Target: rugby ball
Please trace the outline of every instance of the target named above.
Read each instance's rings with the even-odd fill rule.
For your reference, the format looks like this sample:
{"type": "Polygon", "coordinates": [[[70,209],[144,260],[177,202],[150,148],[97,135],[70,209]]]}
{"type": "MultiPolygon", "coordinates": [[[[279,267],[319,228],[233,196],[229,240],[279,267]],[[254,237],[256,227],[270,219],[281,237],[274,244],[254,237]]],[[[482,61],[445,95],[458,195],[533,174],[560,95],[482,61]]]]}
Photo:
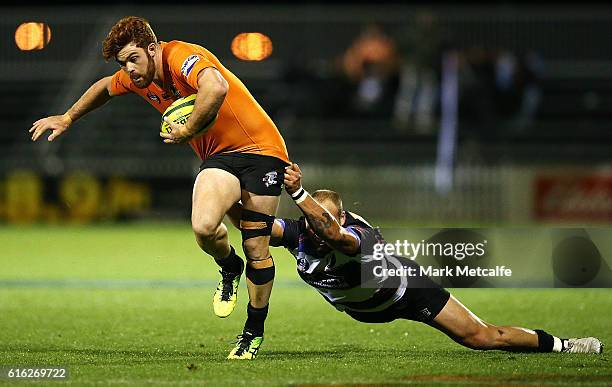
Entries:
{"type": "MultiPolygon", "coordinates": [[[[191,95],[178,99],[169,106],[162,115],[161,132],[170,133],[173,129],[163,120],[167,117],[172,122],[180,124],[185,124],[191,115],[194,109],[196,94],[191,95]]],[[[201,135],[214,125],[218,117],[218,113],[213,118],[199,129],[194,136],[201,135]]]]}
{"type": "Polygon", "coordinates": [[[162,116],[161,128],[161,132],[170,133],[172,129],[170,125],[163,120],[166,118],[175,123],[181,124],[185,124],[192,113],[194,109],[196,94],[193,94],[188,96],[178,99],[171,104],[164,112],[162,116]]]}

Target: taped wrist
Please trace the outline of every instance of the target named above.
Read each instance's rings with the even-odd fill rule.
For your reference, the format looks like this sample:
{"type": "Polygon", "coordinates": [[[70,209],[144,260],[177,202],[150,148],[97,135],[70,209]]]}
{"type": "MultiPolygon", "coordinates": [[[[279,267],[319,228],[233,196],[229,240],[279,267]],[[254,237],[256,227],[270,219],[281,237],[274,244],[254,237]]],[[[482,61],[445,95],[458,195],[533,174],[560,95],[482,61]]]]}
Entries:
{"type": "Polygon", "coordinates": [[[292,199],[298,204],[305,200],[306,196],[307,198],[308,193],[301,185],[300,187],[295,193],[291,194],[292,199]]]}

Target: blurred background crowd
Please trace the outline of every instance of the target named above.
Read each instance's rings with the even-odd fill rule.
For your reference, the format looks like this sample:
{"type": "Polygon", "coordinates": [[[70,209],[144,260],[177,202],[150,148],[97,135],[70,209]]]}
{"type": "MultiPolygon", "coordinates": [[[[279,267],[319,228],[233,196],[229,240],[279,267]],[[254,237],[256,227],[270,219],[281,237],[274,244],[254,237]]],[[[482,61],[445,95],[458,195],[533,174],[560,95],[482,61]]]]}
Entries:
{"type": "MultiPolygon", "coordinates": [[[[476,224],[550,222],[612,222],[612,133],[609,122],[612,115],[612,56],[608,38],[612,32],[612,6],[565,4],[532,6],[519,4],[413,5],[395,2],[366,5],[341,2],[285,5],[249,3],[171,6],[155,2],[146,7],[112,2],[88,6],[5,6],[0,13],[0,72],[2,129],[0,133],[0,222],[77,221],[154,218],[183,219],[189,214],[190,188],[199,163],[187,147],[164,146],[158,139],[159,114],[135,96],[123,97],[74,125],[66,136],[56,143],[30,143],[27,131],[33,121],[43,116],[63,113],[93,81],[118,69],[115,63],[103,63],[100,44],[114,22],[128,13],[148,17],[160,40],[184,40],[204,45],[240,77],[277,124],[285,138],[291,157],[305,167],[307,185],[337,189],[345,195],[349,207],[357,207],[371,218],[419,224],[454,222],[476,224]],[[255,60],[245,60],[231,48],[239,33],[258,32],[269,38],[271,50],[255,60]],[[41,23],[48,27],[41,46],[27,51],[18,47],[16,29],[24,22],[41,23]],[[445,190],[439,190],[439,179],[445,180],[445,190]]],[[[281,211],[292,211],[285,202],[281,211]]]]}
{"type": "Polygon", "coordinates": [[[389,121],[396,131],[418,134],[432,134],[437,131],[440,108],[440,84],[443,56],[454,53],[459,57],[460,105],[459,114],[466,127],[477,128],[483,136],[507,128],[519,131],[527,129],[533,125],[542,97],[541,81],[545,74],[545,62],[536,49],[511,49],[503,46],[486,48],[477,44],[465,46],[453,42],[452,32],[442,28],[435,14],[429,10],[416,13],[413,22],[391,31],[379,23],[367,23],[346,49],[330,64],[331,69],[324,82],[317,82],[317,71],[304,65],[303,61],[289,61],[284,78],[297,91],[285,106],[297,117],[381,119],[389,121]]]}

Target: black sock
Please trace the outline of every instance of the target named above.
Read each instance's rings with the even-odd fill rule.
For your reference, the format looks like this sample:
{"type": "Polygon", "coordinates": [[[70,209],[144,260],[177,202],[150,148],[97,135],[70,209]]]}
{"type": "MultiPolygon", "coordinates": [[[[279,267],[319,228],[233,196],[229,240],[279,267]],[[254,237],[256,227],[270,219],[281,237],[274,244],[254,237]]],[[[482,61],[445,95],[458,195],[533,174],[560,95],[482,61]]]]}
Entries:
{"type": "Polygon", "coordinates": [[[244,263],[240,257],[235,253],[235,249],[230,245],[230,252],[228,256],[221,259],[215,260],[218,265],[225,271],[233,273],[242,273],[244,267],[244,263]]]}
{"type": "Polygon", "coordinates": [[[561,339],[546,332],[542,330],[534,330],[538,336],[538,352],[560,352],[564,350],[567,343],[567,339],[561,339]]]}
{"type": "Polygon", "coordinates": [[[538,336],[538,352],[552,352],[554,341],[553,337],[549,334],[542,330],[535,330],[535,331],[538,336]]]}
{"type": "Polygon", "coordinates": [[[268,306],[269,304],[262,308],[254,308],[249,302],[247,309],[247,320],[244,327],[244,331],[248,331],[258,336],[262,336],[264,332],[264,323],[268,313],[268,306]]]}

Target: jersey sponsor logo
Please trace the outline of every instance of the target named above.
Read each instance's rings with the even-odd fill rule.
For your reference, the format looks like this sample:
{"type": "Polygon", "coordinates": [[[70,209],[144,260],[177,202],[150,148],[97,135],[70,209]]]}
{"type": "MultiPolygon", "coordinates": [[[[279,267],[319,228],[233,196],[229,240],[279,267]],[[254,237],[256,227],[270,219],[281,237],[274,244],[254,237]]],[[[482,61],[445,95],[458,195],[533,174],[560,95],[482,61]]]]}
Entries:
{"type": "Polygon", "coordinates": [[[262,181],[265,183],[266,187],[271,187],[269,186],[274,185],[278,184],[278,175],[277,171],[272,171],[267,173],[266,173],[262,181]]]}
{"type": "Polygon", "coordinates": [[[149,99],[158,103],[161,103],[161,101],[159,97],[154,93],[148,91],[147,96],[149,99]]]}
{"type": "Polygon", "coordinates": [[[193,69],[195,65],[200,59],[201,58],[197,55],[191,55],[184,61],[181,67],[181,73],[186,77],[188,76],[193,69]]]}

